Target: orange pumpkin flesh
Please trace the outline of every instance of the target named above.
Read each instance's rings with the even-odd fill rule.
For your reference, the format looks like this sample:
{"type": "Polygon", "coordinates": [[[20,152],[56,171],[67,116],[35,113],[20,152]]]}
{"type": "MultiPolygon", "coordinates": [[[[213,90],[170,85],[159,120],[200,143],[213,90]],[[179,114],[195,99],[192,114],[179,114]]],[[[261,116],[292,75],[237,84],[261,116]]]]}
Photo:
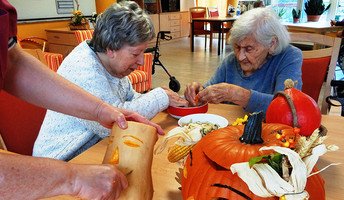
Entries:
{"type": "MultiPolygon", "coordinates": [[[[263,124],[262,129],[261,138],[265,141],[261,144],[246,144],[239,141],[244,130],[244,125],[235,126],[231,126],[214,131],[208,134],[199,141],[194,147],[187,159],[184,166],[184,174],[188,176],[182,176],[182,195],[184,200],[192,197],[196,200],[205,200],[218,198],[239,200],[243,199],[262,200],[275,200],[279,197],[273,197],[265,198],[254,195],[249,189],[245,182],[240,179],[237,174],[233,174],[229,169],[232,164],[242,162],[248,162],[250,158],[270,154],[268,151],[262,152],[258,150],[263,146],[283,146],[281,140],[276,138],[276,130],[282,130],[286,133],[286,138],[290,136],[295,136],[293,128],[287,125],[279,124],[263,124]]],[[[324,186],[324,181],[319,173],[309,178],[307,183],[306,190],[310,195],[312,199],[322,200],[325,199],[324,186]]]]}

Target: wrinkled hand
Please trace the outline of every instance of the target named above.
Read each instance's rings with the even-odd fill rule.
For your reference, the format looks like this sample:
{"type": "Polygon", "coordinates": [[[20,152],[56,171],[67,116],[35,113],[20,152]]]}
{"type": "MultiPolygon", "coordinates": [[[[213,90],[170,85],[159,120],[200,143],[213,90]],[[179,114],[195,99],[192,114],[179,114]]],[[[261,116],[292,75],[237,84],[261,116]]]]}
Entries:
{"type": "Polygon", "coordinates": [[[330,22],[331,26],[332,26],[336,25],[336,21],[335,20],[331,20],[330,22]]]}
{"type": "Polygon", "coordinates": [[[158,125],[150,121],[141,115],[137,112],[132,111],[115,107],[111,105],[104,102],[98,109],[97,112],[97,118],[99,123],[105,127],[111,129],[115,121],[119,127],[123,129],[127,128],[128,125],[126,120],[139,122],[142,123],[155,127],[157,130],[158,134],[163,135],[165,134],[162,128],[158,125]]]}
{"type": "Polygon", "coordinates": [[[239,105],[243,107],[247,107],[250,98],[251,92],[248,90],[239,86],[231,84],[225,83],[221,83],[213,85],[207,87],[198,93],[198,97],[199,101],[212,103],[216,104],[220,103],[224,101],[228,101],[239,105]]]}
{"type": "MultiPolygon", "coordinates": [[[[195,100],[196,96],[199,92],[203,90],[203,88],[201,84],[196,82],[192,82],[192,83],[187,84],[186,88],[184,92],[184,96],[186,100],[190,103],[190,106],[196,106],[195,100]]],[[[204,101],[199,99],[199,101],[206,102],[208,101],[204,101]]]]}
{"type": "Polygon", "coordinates": [[[166,87],[163,86],[162,88],[166,93],[169,99],[169,104],[170,106],[181,107],[187,107],[188,105],[188,101],[183,98],[179,96],[179,94],[166,87]]]}
{"type": "Polygon", "coordinates": [[[75,175],[74,180],[75,181],[71,183],[71,187],[73,187],[73,194],[81,198],[86,199],[98,200],[103,199],[113,200],[114,199],[118,199],[122,190],[128,188],[128,183],[126,178],[117,168],[112,165],[85,165],[71,164],[73,174],[75,175]]]}

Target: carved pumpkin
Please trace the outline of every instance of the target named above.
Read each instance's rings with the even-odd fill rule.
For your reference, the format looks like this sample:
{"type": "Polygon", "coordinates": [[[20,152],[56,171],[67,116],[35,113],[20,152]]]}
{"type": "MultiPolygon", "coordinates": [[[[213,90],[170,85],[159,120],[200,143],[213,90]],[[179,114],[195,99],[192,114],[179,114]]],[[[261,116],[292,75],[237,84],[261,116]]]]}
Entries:
{"type": "MultiPolygon", "coordinates": [[[[273,124],[269,123],[263,124],[260,122],[261,127],[251,127],[245,128],[245,125],[231,126],[214,131],[208,134],[198,142],[190,153],[185,163],[182,175],[182,193],[183,199],[193,199],[197,200],[222,198],[223,199],[244,199],[261,200],[266,199],[271,200],[279,197],[273,197],[265,198],[257,196],[251,192],[245,182],[240,179],[237,174],[233,174],[229,169],[232,164],[240,162],[248,162],[250,158],[270,154],[267,151],[263,152],[259,151],[260,147],[265,146],[282,146],[283,142],[276,138],[276,131],[284,131],[287,137],[295,136],[293,128],[287,125],[279,124],[273,124]],[[262,143],[258,144],[247,142],[248,141],[257,141],[262,143]],[[261,136],[259,132],[255,132],[261,128],[261,136]],[[256,134],[253,138],[251,133],[256,134]]],[[[308,178],[306,189],[309,194],[317,199],[325,199],[324,190],[324,181],[318,173],[308,178]],[[310,181],[311,188],[308,187],[310,181]]]]}
{"type": "Polygon", "coordinates": [[[107,163],[114,164],[127,178],[129,184],[128,188],[122,191],[119,199],[125,200],[130,199],[151,200],[153,196],[153,187],[151,173],[151,169],[153,154],[153,148],[156,141],[156,130],[154,127],[144,124],[131,121],[128,121],[128,128],[124,130],[115,125],[113,126],[103,163],[107,163]]]}
{"type": "Polygon", "coordinates": [[[290,83],[293,82],[289,79],[285,82],[286,88],[284,92],[278,92],[275,96],[274,100],[270,104],[267,110],[266,117],[266,123],[279,123],[286,124],[291,126],[295,126],[293,123],[293,112],[296,112],[297,118],[297,125],[300,126],[300,135],[307,136],[311,135],[315,129],[319,128],[321,121],[321,113],[319,108],[317,104],[313,98],[302,92],[294,88],[293,84],[290,83]],[[294,104],[294,108],[289,104],[294,104]],[[291,98],[291,102],[287,99],[291,98]],[[295,108],[295,111],[291,110],[295,108]]]}

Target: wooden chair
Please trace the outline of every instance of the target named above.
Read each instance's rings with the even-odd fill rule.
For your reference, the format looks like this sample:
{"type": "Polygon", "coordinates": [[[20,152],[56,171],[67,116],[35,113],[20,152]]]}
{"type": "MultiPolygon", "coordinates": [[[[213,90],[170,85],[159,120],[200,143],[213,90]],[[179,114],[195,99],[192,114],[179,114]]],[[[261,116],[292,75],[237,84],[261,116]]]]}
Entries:
{"type": "MultiPolygon", "coordinates": [[[[152,89],[152,67],[153,57],[151,53],[145,53],[144,57],[145,61],[143,66],[139,66],[136,70],[129,74],[128,77],[130,80],[132,84],[133,88],[136,92],[144,92],[149,90],[152,89]]],[[[79,30],[74,32],[78,42],[80,43],[87,39],[92,39],[93,34],[93,30],[79,30]]]]}
{"type": "Polygon", "coordinates": [[[302,71],[302,79],[303,83],[302,90],[304,92],[313,98],[316,102],[319,102],[319,106],[322,114],[327,114],[329,110],[329,106],[326,101],[326,97],[331,95],[331,87],[330,82],[334,79],[337,60],[341,41],[341,39],[324,35],[307,33],[290,33],[291,39],[292,42],[311,43],[316,45],[324,47],[320,49],[315,49],[306,51],[302,51],[303,56],[302,71]],[[318,101],[320,92],[323,86],[323,94],[322,98],[318,101]]]}
{"type": "Polygon", "coordinates": [[[45,52],[46,48],[46,44],[47,40],[43,38],[37,37],[28,37],[26,38],[17,40],[19,41],[18,44],[22,47],[20,48],[26,49],[41,50],[45,59],[45,61],[44,63],[42,59],[39,59],[51,69],[56,72],[63,60],[63,55],[58,53],[45,52]]]}
{"type": "MultiPolygon", "coordinates": [[[[212,34],[210,30],[207,30],[206,23],[202,22],[194,22],[194,33],[193,33],[195,36],[200,35],[204,35],[205,37],[205,49],[206,47],[207,39],[207,35],[210,35],[210,48],[212,45],[212,34]]],[[[190,22],[192,22],[192,19],[197,18],[203,18],[207,17],[207,11],[206,7],[191,7],[190,9],[189,7],[190,18],[190,22]]],[[[192,30],[192,29],[190,26],[190,30],[192,30]]],[[[190,36],[192,34],[191,32],[190,36]]],[[[189,25],[191,26],[191,24],[189,25]]]]}
{"type": "Polygon", "coordinates": [[[18,38],[18,44],[24,49],[40,49],[44,52],[48,50],[46,47],[47,47],[47,40],[44,38],[32,36],[31,37],[21,38],[23,39],[18,38]]]}
{"type": "MultiPolygon", "coordinates": [[[[218,23],[210,23],[211,29],[211,34],[216,33],[218,33],[219,30],[221,30],[221,36],[222,34],[221,43],[221,48],[223,48],[224,44],[224,33],[226,33],[226,39],[229,32],[230,28],[227,28],[224,23],[222,25],[218,23]]],[[[218,7],[207,7],[208,11],[209,18],[210,17],[219,17],[218,7]]],[[[220,39],[219,37],[218,39],[220,39]]]]}
{"type": "Polygon", "coordinates": [[[32,155],[33,146],[38,134],[46,112],[46,109],[38,107],[26,102],[11,95],[4,91],[0,91],[0,133],[3,139],[3,148],[9,151],[25,155],[32,155]]]}

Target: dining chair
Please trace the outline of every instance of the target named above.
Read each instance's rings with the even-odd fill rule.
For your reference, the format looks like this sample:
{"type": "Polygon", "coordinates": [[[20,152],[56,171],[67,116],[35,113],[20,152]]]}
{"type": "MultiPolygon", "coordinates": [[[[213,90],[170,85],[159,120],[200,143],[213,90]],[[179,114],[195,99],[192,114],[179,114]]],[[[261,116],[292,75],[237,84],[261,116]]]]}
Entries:
{"type": "MultiPolygon", "coordinates": [[[[201,22],[194,22],[194,26],[193,33],[190,33],[196,36],[200,35],[204,35],[205,37],[205,47],[206,49],[207,41],[207,35],[210,35],[210,48],[212,45],[212,38],[213,40],[212,34],[210,30],[207,30],[207,23],[201,22]]],[[[192,19],[197,18],[206,18],[207,16],[207,8],[205,7],[191,7],[190,9],[189,7],[190,18],[190,22],[192,22],[192,19]]],[[[192,31],[192,27],[190,27],[190,31],[192,31]]],[[[192,26],[192,24],[189,25],[192,26]]],[[[190,41],[191,43],[191,40],[190,41]]]]}
{"type": "MultiPolygon", "coordinates": [[[[221,37],[222,35],[221,42],[221,48],[225,47],[224,46],[224,35],[226,32],[226,40],[230,29],[231,28],[227,28],[225,23],[222,24],[218,23],[210,23],[210,28],[211,34],[216,33],[218,33],[219,29],[221,32],[221,37]]],[[[210,17],[219,17],[218,7],[207,7],[208,11],[209,18],[210,17]]],[[[220,39],[219,37],[218,39],[220,39]]]]}
{"type": "MultiPolygon", "coordinates": [[[[133,88],[136,92],[144,92],[148,91],[152,89],[152,71],[153,55],[150,53],[145,53],[144,56],[144,65],[140,66],[135,70],[128,75],[128,77],[132,84],[133,88]]],[[[75,35],[78,42],[79,43],[80,43],[87,39],[92,39],[93,34],[93,30],[77,30],[76,32],[75,30],[75,35]]]]}
{"type": "Polygon", "coordinates": [[[32,52],[32,51],[36,51],[34,53],[38,55],[39,53],[40,55],[39,51],[41,51],[43,56],[45,60],[39,58],[37,58],[51,69],[56,72],[63,60],[63,55],[58,53],[47,52],[46,50],[47,50],[46,46],[47,40],[43,38],[32,36],[34,37],[29,37],[21,39],[18,39],[18,42],[19,46],[29,52],[31,48],[31,52],[28,53],[34,54],[32,52]]]}
{"type": "Polygon", "coordinates": [[[17,153],[25,155],[32,155],[33,146],[38,134],[46,112],[46,109],[35,106],[11,95],[4,91],[0,91],[0,134],[3,140],[3,144],[2,145],[4,150],[6,150],[17,153]]]}
{"type": "Polygon", "coordinates": [[[328,114],[329,109],[329,105],[326,101],[326,97],[331,96],[331,80],[333,80],[335,76],[335,71],[341,40],[340,38],[332,37],[324,35],[319,34],[307,33],[290,33],[292,43],[296,43],[311,44],[323,47],[319,49],[305,50],[302,51],[303,58],[302,69],[302,83],[303,81],[302,91],[312,97],[319,105],[322,114],[328,114]],[[321,90],[323,90],[323,94],[319,102],[319,97],[321,90]]]}
{"type": "Polygon", "coordinates": [[[47,47],[47,39],[39,37],[33,36],[29,36],[31,37],[19,38],[18,37],[18,42],[20,46],[24,49],[40,49],[44,52],[48,50],[47,47]]]}

